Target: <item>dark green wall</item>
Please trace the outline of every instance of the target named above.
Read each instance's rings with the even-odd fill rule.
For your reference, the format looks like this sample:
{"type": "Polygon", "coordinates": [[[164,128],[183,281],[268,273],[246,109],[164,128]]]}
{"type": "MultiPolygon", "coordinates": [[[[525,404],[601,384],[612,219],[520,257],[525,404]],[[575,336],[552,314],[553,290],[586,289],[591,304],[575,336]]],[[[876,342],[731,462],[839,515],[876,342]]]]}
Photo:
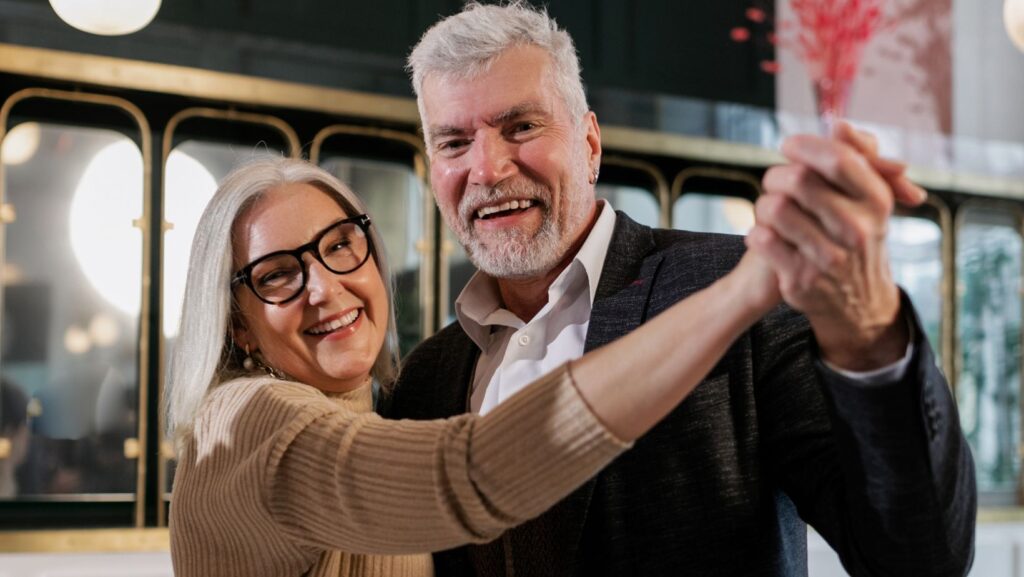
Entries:
{"type": "MultiPolygon", "coordinates": [[[[404,57],[423,31],[440,16],[456,12],[463,4],[456,0],[165,0],[154,24],[137,34],[121,38],[104,38],[78,32],[61,23],[44,0],[0,0],[0,41],[133,58],[393,94],[411,94],[402,67],[404,57]]],[[[759,70],[758,62],[769,56],[752,44],[735,44],[729,40],[729,29],[741,23],[748,3],[737,0],[715,1],[653,0],[551,0],[548,11],[573,34],[580,51],[586,84],[591,92],[606,90],[668,94],[708,100],[743,103],[769,108],[774,106],[774,79],[759,70]]]]}

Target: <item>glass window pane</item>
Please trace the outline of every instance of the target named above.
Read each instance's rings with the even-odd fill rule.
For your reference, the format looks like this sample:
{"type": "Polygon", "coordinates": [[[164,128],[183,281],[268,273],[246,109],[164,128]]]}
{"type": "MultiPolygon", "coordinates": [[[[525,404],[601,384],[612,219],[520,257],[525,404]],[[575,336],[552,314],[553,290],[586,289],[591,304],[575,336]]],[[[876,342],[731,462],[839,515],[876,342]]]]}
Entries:
{"type": "Polygon", "coordinates": [[[421,299],[419,293],[422,256],[417,247],[423,236],[423,193],[420,181],[412,167],[403,163],[335,156],[326,156],[320,165],[348,185],[364,202],[373,223],[384,239],[389,266],[394,279],[396,318],[401,352],[406,353],[423,338],[421,299]]]}
{"type": "Polygon", "coordinates": [[[614,209],[624,212],[637,222],[652,227],[657,227],[659,223],[659,207],[655,195],[649,190],[643,188],[603,183],[599,182],[595,188],[597,198],[605,199],[609,201],[614,209]]]}
{"type": "Polygon", "coordinates": [[[6,239],[3,284],[2,366],[3,398],[3,436],[13,440],[14,477],[1,483],[0,498],[13,499],[47,495],[103,493],[114,499],[131,500],[136,487],[136,461],[126,457],[126,442],[137,435],[138,351],[142,261],[142,235],[132,222],[143,215],[143,159],[137,144],[122,134],[111,130],[33,123],[16,126],[5,140],[25,137],[22,131],[32,131],[32,153],[6,156],[6,201],[14,206],[18,218],[4,228],[6,239]]]}
{"type": "Polygon", "coordinates": [[[943,309],[942,283],[943,277],[942,246],[942,231],[937,223],[926,218],[905,216],[895,216],[891,219],[887,244],[895,280],[908,294],[915,307],[936,357],[936,363],[941,367],[941,329],[943,309]]]}
{"type": "Polygon", "coordinates": [[[744,198],[700,193],[686,193],[676,200],[672,208],[672,228],[692,231],[746,235],[754,225],[753,203],[744,198]]]}
{"type": "Polygon", "coordinates": [[[1020,433],[1020,415],[1019,392],[1020,382],[1021,258],[1022,244],[1015,216],[995,209],[968,209],[958,230],[956,258],[958,285],[957,329],[960,347],[957,381],[958,404],[963,428],[974,454],[979,490],[1012,495],[1017,483],[1020,467],[1019,445],[1020,433]]]}

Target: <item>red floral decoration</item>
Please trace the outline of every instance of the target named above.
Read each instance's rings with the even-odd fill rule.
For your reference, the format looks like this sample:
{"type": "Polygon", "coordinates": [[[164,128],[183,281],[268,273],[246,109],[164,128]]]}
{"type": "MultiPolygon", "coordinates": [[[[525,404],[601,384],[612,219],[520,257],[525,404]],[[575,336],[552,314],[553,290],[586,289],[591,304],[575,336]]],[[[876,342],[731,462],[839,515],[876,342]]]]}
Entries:
{"type": "MultiPolygon", "coordinates": [[[[843,116],[851,85],[857,73],[864,48],[873,35],[883,26],[883,6],[886,0],[790,0],[790,5],[795,17],[793,22],[783,22],[776,26],[767,11],[757,6],[746,8],[745,15],[751,26],[763,26],[768,28],[763,37],[769,44],[781,48],[793,49],[804,63],[813,82],[819,113],[826,121],[843,116]]],[[[749,27],[735,27],[729,33],[734,42],[747,42],[753,36],[749,27]]],[[[760,67],[765,73],[778,74],[779,66],[775,60],[761,61],[760,67]]]]}

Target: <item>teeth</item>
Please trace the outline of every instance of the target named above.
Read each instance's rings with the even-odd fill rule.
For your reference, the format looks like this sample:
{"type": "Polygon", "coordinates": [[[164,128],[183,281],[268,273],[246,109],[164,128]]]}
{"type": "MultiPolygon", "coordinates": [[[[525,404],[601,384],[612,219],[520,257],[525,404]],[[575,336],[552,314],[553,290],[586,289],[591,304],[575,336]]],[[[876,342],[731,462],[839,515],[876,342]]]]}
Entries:
{"type": "Polygon", "coordinates": [[[513,200],[505,202],[499,205],[494,205],[481,208],[477,211],[478,218],[483,218],[491,214],[516,209],[525,209],[530,207],[534,204],[532,200],[525,199],[523,200],[513,200]]]}
{"type": "Polygon", "coordinates": [[[328,333],[350,325],[359,317],[360,311],[357,309],[337,319],[315,325],[306,331],[308,334],[317,335],[328,333]]]}

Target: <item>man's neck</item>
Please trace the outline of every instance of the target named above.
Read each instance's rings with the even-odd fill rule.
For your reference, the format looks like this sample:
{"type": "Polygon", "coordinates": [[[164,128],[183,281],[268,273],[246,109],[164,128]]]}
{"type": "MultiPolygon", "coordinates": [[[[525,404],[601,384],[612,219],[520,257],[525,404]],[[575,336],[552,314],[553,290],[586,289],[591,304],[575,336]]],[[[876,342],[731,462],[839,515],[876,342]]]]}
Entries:
{"type": "Polygon", "coordinates": [[[580,233],[558,264],[539,276],[520,279],[498,278],[497,282],[501,298],[505,308],[514,314],[524,322],[530,322],[533,318],[548,302],[548,292],[551,285],[572,261],[588,237],[600,214],[601,206],[595,205],[588,224],[580,233]]]}

